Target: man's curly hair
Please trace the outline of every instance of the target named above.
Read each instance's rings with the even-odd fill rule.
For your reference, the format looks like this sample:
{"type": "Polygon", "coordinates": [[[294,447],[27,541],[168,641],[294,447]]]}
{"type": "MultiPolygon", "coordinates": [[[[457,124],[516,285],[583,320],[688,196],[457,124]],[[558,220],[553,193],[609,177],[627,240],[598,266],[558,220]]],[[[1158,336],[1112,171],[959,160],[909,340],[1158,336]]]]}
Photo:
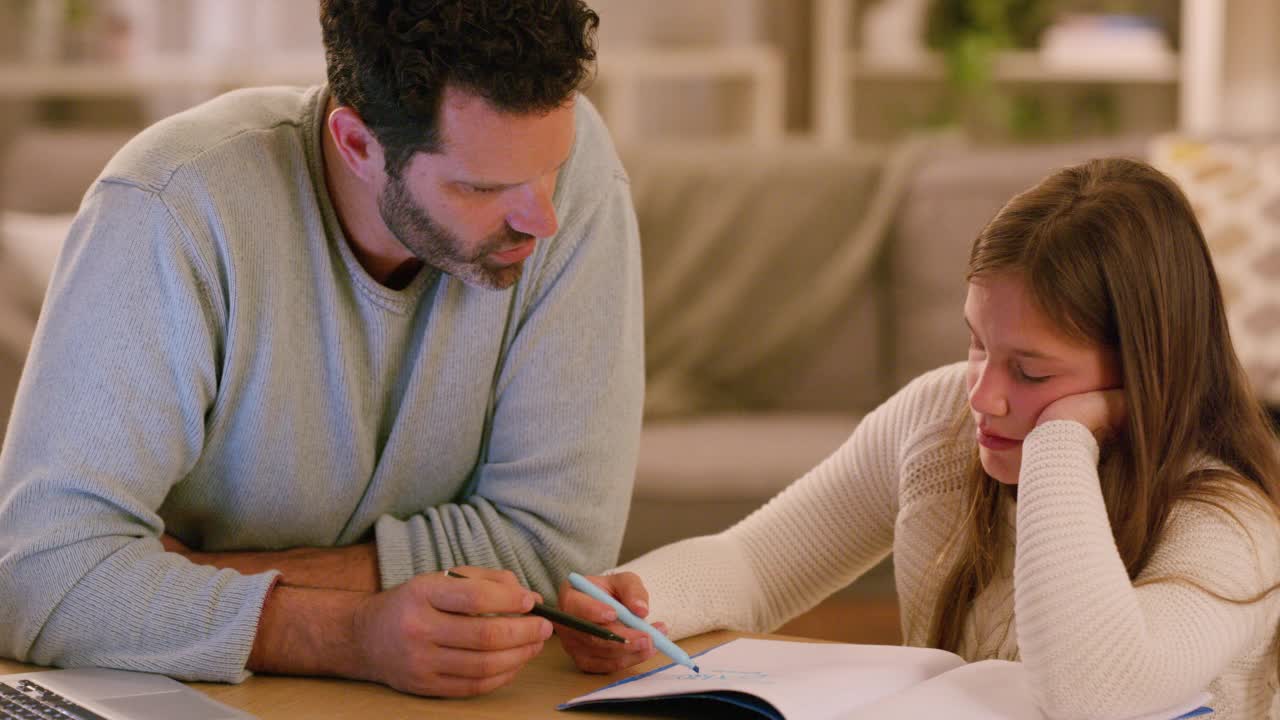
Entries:
{"type": "Polygon", "coordinates": [[[396,176],[415,152],[436,152],[441,147],[437,120],[445,87],[449,85],[478,95],[505,113],[547,112],[563,105],[588,76],[595,58],[595,34],[600,18],[580,0],[322,0],[320,14],[330,90],[338,103],[354,108],[384,148],[387,171],[396,176]]]}

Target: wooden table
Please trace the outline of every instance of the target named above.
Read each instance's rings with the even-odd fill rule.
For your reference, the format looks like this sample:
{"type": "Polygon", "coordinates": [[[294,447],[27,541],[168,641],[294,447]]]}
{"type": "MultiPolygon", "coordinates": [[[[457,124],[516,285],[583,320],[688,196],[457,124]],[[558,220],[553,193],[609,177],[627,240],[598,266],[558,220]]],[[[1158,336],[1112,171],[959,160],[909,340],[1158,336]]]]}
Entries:
{"type": "MultiPolygon", "coordinates": [[[[434,718],[457,718],[464,720],[527,718],[555,718],[565,720],[616,718],[620,715],[579,710],[568,714],[554,709],[558,704],[601,687],[613,681],[669,663],[661,654],[643,664],[613,675],[589,675],[578,672],[555,638],[547,643],[542,654],[526,666],[513,683],[491,694],[463,700],[426,699],[400,693],[380,685],[345,680],[256,675],[240,685],[197,683],[191,685],[215,699],[268,720],[306,718],[310,720],[372,718],[386,720],[434,718]]],[[[737,637],[781,637],[719,631],[680,641],[681,646],[692,655],[737,637]]],[[[40,668],[0,659],[0,674],[34,671],[40,668]]],[[[650,716],[628,713],[626,717],[634,720],[650,716]]]]}

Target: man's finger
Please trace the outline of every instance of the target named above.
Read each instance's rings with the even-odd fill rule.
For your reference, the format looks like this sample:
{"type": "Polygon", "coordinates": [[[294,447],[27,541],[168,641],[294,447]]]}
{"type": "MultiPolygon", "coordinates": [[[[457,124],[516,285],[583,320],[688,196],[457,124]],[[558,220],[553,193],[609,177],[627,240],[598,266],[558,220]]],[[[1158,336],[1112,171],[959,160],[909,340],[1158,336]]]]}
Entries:
{"type": "Polygon", "coordinates": [[[434,687],[430,692],[420,693],[438,697],[455,698],[460,698],[486,694],[494,691],[512,682],[517,675],[518,670],[504,674],[483,678],[469,678],[443,675],[435,677],[434,687]]]}
{"type": "Polygon", "coordinates": [[[449,675],[464,678],[480,679],[509,674],[517,671],[543,650],[543,642],[537,642],[532,644],[495,651],[482,651],[451,648],[443,648],[439,650],[440,666],[448,669],[449,675]]]}
{"type": "Polygon", "coordinates": [[[464,579],[448,577],[442,574],[420,576],[411,581],[421,581],[426,587],[427,601],[436,609],[447,612],[471,615],[494,614],[520,614],[528,612],[537,600],[537,595],[517,585],[483,579],[464,579]]]}
{"type": "Polygon", "coordinates": [[[552,633],[551,623],[543,618],[533,616],[511,617],[483,617],[457,616],[448,622],[440,624],[433,629],[431,640],[440,647],[468,650],[493,651],[510,649],[545,641],[552,633]]]}
{"type": "Polygon", "coordinates": [[[520,584],[515,574],[509,570],[501,569],[495,569],[477,566],[457,566],[448,571],[462,575],[469,579],[485,580],[510,585],[516,585],[520,584]]]}
{"type": "Polygon", "coordinates": [[[191,553],[190,548],[185,544],[172,535],[166,533],[159,536],[163,549],[168,552],[186,555],[191,553]]]}

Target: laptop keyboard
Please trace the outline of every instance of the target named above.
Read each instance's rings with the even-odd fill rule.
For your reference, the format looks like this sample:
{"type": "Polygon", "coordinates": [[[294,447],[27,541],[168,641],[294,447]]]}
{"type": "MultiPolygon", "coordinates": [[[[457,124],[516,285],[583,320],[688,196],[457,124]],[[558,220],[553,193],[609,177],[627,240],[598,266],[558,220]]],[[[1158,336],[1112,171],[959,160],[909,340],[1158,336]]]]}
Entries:
{"type": "Polygon", "coordinates": [[[99,715],[90,711],[60,695],[28,680],[19,680],[13,686],[0,681],[0,720],[106,720],[99,715]]]}

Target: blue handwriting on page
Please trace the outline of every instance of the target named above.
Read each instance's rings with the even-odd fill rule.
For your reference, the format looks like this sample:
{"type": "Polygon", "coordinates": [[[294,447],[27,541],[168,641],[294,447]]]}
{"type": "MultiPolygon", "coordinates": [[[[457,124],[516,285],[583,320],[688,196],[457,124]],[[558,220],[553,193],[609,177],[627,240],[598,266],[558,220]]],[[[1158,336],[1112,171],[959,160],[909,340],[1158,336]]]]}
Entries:
{"type": "Polygon", "coordinates": [[[706,669],[698,673],[684,673],[674,676],[675,680],[694,681],[729,681],[753,684],[773,684],[767,672],[706,669]]]}

